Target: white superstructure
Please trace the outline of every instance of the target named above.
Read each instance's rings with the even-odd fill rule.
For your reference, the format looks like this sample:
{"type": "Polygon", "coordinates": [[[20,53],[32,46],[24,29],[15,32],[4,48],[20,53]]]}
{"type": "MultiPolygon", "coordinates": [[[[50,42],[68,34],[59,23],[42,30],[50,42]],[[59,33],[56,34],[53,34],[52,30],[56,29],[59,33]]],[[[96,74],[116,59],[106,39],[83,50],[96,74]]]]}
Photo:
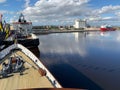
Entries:
{"type": "Polygon", "coordinates": [[[21,12],[21,16],[20,14],[18,22],[13,22],[12,25],[15,31],[16,30],[18,31],[16,32],[20,32],[19,33],[27,35],[31,33],[32,31],[32,22],[27,22],[25,19],[23,14],[21,12]]]}

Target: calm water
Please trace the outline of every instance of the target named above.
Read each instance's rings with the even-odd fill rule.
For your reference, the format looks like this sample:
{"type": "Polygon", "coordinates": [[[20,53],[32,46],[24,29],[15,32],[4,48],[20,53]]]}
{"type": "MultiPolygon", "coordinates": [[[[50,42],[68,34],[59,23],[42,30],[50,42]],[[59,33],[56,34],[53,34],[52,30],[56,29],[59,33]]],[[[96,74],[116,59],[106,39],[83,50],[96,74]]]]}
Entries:
{"type": "Polygon", "coordinates": [[[39,36],[40,40],[40,46],[39,44],[40,54],[40,58],[42,61],[51,72],[61,84],[63,87],[82,88],[86,88],[92,90],[99,90],[103,89],[110,90],[120,90],[120,85],[119,87],[120,81],[120,31],[113,31],[111,32],[107,32],[103,33],[99,32],[79,33],[63,33],[55,34],[41,35],[39,36]]]}

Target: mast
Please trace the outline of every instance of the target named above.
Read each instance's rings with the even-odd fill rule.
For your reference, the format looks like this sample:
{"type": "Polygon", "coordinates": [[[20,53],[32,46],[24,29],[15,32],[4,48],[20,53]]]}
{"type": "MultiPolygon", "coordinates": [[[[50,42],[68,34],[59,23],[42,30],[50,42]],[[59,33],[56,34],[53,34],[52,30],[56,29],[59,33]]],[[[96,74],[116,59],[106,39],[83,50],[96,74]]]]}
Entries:
{"type": "Polygon", "coordinates": [[[19,22],[25,23],[26,21],[23,14],[21,13],[19,17],[18,23],[19,22]]]}

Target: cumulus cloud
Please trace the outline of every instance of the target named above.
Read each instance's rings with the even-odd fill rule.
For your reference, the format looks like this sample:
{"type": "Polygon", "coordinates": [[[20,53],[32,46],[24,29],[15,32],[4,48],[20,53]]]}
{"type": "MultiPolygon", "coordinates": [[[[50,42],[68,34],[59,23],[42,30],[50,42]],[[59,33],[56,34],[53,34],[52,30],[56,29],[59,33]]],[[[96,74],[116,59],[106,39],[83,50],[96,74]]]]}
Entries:
{"type": "Polygon", "coordinates": [[[25,8],[29,7],[30,1],[31,0],[25,0],[25,8]]]}
{"type": "Polygon", "coordinates": [[[34,21],[36,20],[40,22],[41,21],[46,21],[47,19],[48,23],[50,21],[54,21],[56,22],[63,21],[65,18],[68,22],[70,18],[76,18],[76,17],[80,18],[80,17],[88,14],[89,11],[90,13],[90,9],[87,7],[89,0],[41,0],[37,1],[34,5],[35,6],[29,6],[24,9],[23,12],[26,16],[28,18],[34,21]],[[67,19],[68,17],[68,21],[67,19]]]}
{"type": "Polygon", "coordinates": [[[2,3],[6,2],[6,0],[0,0],[0,3],[2,3]]]}
{"type": "Polygon", "coordinates": [[[48,25],[49,24],[63,24],[68,23],[72,25],[74,24],[74,20],[79,18],[83,19],[87,19],[89,21],[94,21],[117,20],[120,16],[120,5],[112,6],[113,5],[104,6],[98,9],[92,8],[90,4],[89,5],[90,0],[38,0],[32,7],[30,4],[30,0],[25,0],[25,4],[24,5],[25,7],[23,11],[22,11],[26,18],[29,20],[38,24],[42,24],[44,23],[48,25]],[[110,15],[112,14],[113,16],[110,15]]]}
{"type": "Polygon", "coordinates": [[[119,14],[120,10],[120,5],[115,5],[117,6],[108,5],[110,6],[104,6],[98,9],[92,10],[90,15],[89,13],[89,16],[87,18],[88,20],[93,21],[118,21],[120,18],[120,12],[119,14]]]}
{"type": "Polygon", "coordinates": [[[104,6],[100,9],[93,11],[99,14],[109,13],[118,11],[119,9],[120,11],[120,5],[114,6],[110,5],[108,6],[104,6]]]}
{"type": "Polygon", "coordinates": [[[4,10],[0,10],[0,13],[3,14],[13,14],[15,12],[4,10]]]}
{"type": "Polygon", "coordinates": [[[118,12],[116,12],[115,15],[119,17],[120,17],[120,11],[118,12]]]}
{"type": "Polygon", "coordinates": [[[0,13],[3,14],[8,13],[6,10],[0,10],[0,13]]]}

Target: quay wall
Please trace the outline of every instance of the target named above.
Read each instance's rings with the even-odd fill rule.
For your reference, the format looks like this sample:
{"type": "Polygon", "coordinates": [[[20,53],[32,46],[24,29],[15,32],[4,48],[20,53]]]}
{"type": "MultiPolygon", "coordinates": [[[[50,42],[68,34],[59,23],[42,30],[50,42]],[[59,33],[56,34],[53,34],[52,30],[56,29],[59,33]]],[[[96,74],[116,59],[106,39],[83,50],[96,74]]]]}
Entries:
{"type": "Polygon", "coordinates": [[[33,33],[36,34],[43,34],[56,33],[65,33],[76,32],[80,32],[93,31],[99,31],[101,29],[97,28],[84,28],[86,29],[82,29],[74,30],[75,29],[67,30],[66,29],[60,30],[45,30],[37,29],[33,29],[33,33]]]}

